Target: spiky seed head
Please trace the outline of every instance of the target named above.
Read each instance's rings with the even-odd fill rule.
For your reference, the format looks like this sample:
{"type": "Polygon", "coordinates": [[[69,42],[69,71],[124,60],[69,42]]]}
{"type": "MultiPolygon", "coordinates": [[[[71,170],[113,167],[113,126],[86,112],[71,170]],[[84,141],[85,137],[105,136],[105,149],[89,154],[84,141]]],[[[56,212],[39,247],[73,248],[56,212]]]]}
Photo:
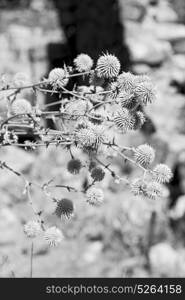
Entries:
{"type": "Polygon", "coordinates": [[[99,77],[108,78],[112,78],[118,76],[119,72],[120,72],[120,68],[121,66],[119,61],[117,57],[113,55],[109,54],[105,54],[99,57],[101,58],[98,59],[96,68],[97,74],[99,77]]]}
{"type": "Polygon", "coordinates": [[[25,99],[17,99],[12,103],[11,108],[11,110],[13,115],[22,114],[31,114],[32,112],[32,107],[29,101],[25,99]]]}
{"type": "Polygon", "coordinates": [[[109,87],[110,92],[111,91],[109,95],[110,98],[115,99],[117,98],[120,92],[120,90],[117,82],[115,81],[116,82],[112,82],[109,87]]]}
{"type": "Polygon", "coordinates": [[[98,188],[92,187],[88,189],[86,193],[86,200],[89,204],[94,206],[98,206],[102,204],[104,200],[104,194],[102,190],[98,188]]]}
{"type": "Polygon", "coordinates": [[[74,60],[74,65],[75,65],[77,70],[80,72],[85,72],[90,71],[93,65],[93,61],[91,57],[89,55],[85,54],[81,53],[83,54],[79,54],[74,60]]]}
{"type": "Polygon", "coordinates": [[[119,103],[120,103],[122,108],[132,109],[135,108],[138,103],[137,98],[133,95],[135,94],[131,94],[124,91],[123,91],[121,92],[120,92],[117,98],[118,102],[119,103]]]}
{"type": "Polygon", "coordinates": [[[144,144],[139,146],[134,150],[134,156],[136,163],[137,163],[141,166],[147,169],[153,162],[155,158],[155,152],[153,148],[149,145],[148,144],[144,144]]]}
{"type": "Polygon", "coordinates": [[[79,174],[81,167],[82,169],[82,164],[80,160],[78,159],[72,159],[68,162],[67,167],[67,169],[70,173],[75,175],[78,174],[79,174]]]}
{"type": "Polygon", "coordinates": [[[156,98],[156,94],[153,86],[151,82],[145,81],[136,86],[136,87],[134,91],[137,98],[141,103],[142,104],[147,105],[148,103],[152,103],[155,99],[156,98]]]}
{"type": "Polygon", "coordinates": [[[117,79],[117,83],[120,90],[127,92],[132,94],[135,87],[135,76],[129,72],[122,72],[118,77],[117,79]]]}
{"type": "Polygon", "coordinates": [[[130,186],[131,187],[131,191],[135,196],[139,196],[146,197],[146,193],[147,185],[141,178],[135,178],[137,179],[133,180],[130,186]]]}
{"type": "Polygon", "coordinates": [[[122,132],[126,132],[128,130],[132,130],[134,127],[134,119],[130,112],[129,113],[128,109],[125,108],[116,112],[114,118],[114,122],[117,128],[121,130],[122,132]]]}
{"type": "Polygon", "coordinates": [[[104,133],[104,129],[99,125],[93,125],[92,123],[92,126],[88,126],[87,128],[82,128],[76,132],[75,137],[76,142],[80,145],[81,145],[84,150],[89,151],[97,151],[98,147],[104,142],[105,137],[104,133]]]}
{"type": "Polygon", "coordinates": [[[42,231],[41,224],[37,221],[31,221],[27,222],[24,226],[24,233],[25,233],[27,237],[32,238],[34,238],[40,235],[42,231]]]}
{"type": "Polygon", "coordinates": [[[59,229],[55,226],[49,228],[45,231],[44,236],[44,238],[49,245],[49,246],[53,247],[57,246],[61,243],[63,239],[63,235],[60,229],[59,229]]]}
{"type": "Polygon", "coordinates": [[[153,179],[160,183],[168,183],[171,179],[173,175],[171,170],[167,165],[163,164],[158,164],[154,169],[152,175],[153,179]]]}
{"type": "Polygon", "coordinates": [[[149,182],[147,185],[146,191],[146,195],[149,199],[156,200],[158,198],[162,197],[163,195],[163,190],[161,184],[160,184],[157,182],[149,182]]]}
{"type": "Polygon", "coordinates": [[[97,143],[100,144],[104,142],[106,138],[105,131],[105,130],[104,126],[100,125],[95,125],[91,124],[93,125],[89,127],[94,131],[94,132],[96,136],[97,143]]]}
{"type": "Polygon", "coordinates": [[[74,207],[73,202],[69,199],[64,198],[64,199],[59,200],[57,203],[55,211],[56,216],[60,218],[64,216],[64,217],[69,218],[73,216],[74,211],[74,207]]]}
{"type": "Polygon", "coordinates": [[[91,176],[94,180],[95,181],[102,181],[104,178],[105,174],[104,170],[100,167],[96,167],[92,169],[91,172],[91,176]]]}
{"type": "Polygon", "coordinates": [[[96,148],[96,136],[94,132],[91,128],[83,128],[79,130],[76,134],[75,138],[77,143],[83,147],[87,148],[88,147],[96,148]]]}
{"type": "Polygon", "coordinates": [[[80,116],[84,115],[87,111],[93,107],[92,103],[90,101],[78,100],[80,101],[75,100],[75,101],[70,102],[66,105],[65,110],[66,113],[70,115],[73,120],[75,120],[79,118],[80,116]]]}
{"type": "Polygon", "coordinates": [[[55,89],[60,88],[66,86],[69,80],[69,75],[66,69],[62,68],[54,68],[54,69],[50,71],[48,79],[50,83],[53,87],[55,89]]]}
{"type": "Polygon", "coordinates": [[[162,187],[159,183],[155,182],[147,182],[140,178],[134,179],[130,186],[131,188],[131,192],[136,196],[140,196],[146,199],[147,198],[152,200],[156,200],[158,198],[163,196],[163,191],[162,187]]]}
{"type": "Polygon", "coordinates": [[[30,83],[29,80],[29,79],[28,75],[22,72],[19,72],[15,74],[13,78],[13,82],[15,87],[21,87],[30,83]]]}
{"type": "Polygon", "coordinates": [[[145,115],[142,113],[144,112],[138,111],[134,113],[133,112],[134,121],[135,119],[134,126],[134,130],[140,129],[142,127],[146,120],[145,115]]]}

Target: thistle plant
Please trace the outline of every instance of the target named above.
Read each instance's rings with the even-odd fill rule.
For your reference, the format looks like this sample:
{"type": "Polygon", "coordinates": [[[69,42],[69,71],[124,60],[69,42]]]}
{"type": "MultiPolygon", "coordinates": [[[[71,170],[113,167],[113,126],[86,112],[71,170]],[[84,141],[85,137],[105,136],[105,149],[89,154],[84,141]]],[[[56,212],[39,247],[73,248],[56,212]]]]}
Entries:
{"type": "Polygon", "coordinates": [[[140,129],[145,121],[144,107],[155,101],[156,95],[155,89],[150,78],[145,75],[135,75],[129,72],[121,71],[121,65],[117,57],[111,54],[107,53],[100,56],[96,62],[86,54],[80,54],[74,60],[73,65],[53,69],[47,77],[36,83],[27,83],[27,77],[16,73],[11,82],[3,85],[0,90],[7,103],[6,112],[1,114],[0,125],[0,147],[13,146],[18,146],[33,152],[38,146],[47,148],[51,146],[60,147],[61,151],[68,151],[69,159],[66,163],[66,170],[73,176],[81,176],[82,171],[89,175],[90,181],[84,189],[81,184],[78,189],[71,185],[59,184],[52,178],[40,185],[36,182],[29,180],[21,173],[14,169],[5,162],[0,161],[0,168],[5,169],[22,179],[24,184],[24,192],[27,196],[35,218],[24,225],[24,231],[28,238],[34,238],[39,235],[51,246],[58,246],[63,241],[63,234],[61,230],[54,226],[49,227],[43,217],[43,213],[34,206],[32,196],[32,189],[39,189],[48,198],[56,204],[54,214],[59,218],[66,217],[70,219],[75,213],[75,208],[70,192],[78,192],[88,205],[99,206],[106,202],[106,195],[102,183],[107,176],[111,176],[117,184],[127,185],[134,197],[146,198],[150,201],[156,202],[159,197],[163,197],[163,184],[168,183],[172,177],[172,172],[166,164],[155,164],[155,151],[151,145],[146,144],[130,147],[118,143],[120,137],[126,133],[140,129]],[[120,157],[123,165],[126,161],[140,170],[140,176],[132,179],[124,177],[114,170],[114,156],[120,157]],[[43,105],[38,102],[36,96],[34,105],[27,99],[21,97],[22,90],[30,90],[35,95],[39,93],[57,94],[59,100],[53,103],[43,105]],[[51,187],[65,189],[69,192],[69,198],[56,199],[51,192],[51,187]],[[73,77],[85,79],[86,85],[75,85],[72,90],[68,90],[68,84],[73,77]],[[28,131],[32,133],[32,141],[20,142],[20,135],[26,135],[28,131]],[[47,119],[52,119],[55,123],[55,129],[46,128],[45,124],[47,119]],[[61,106],[56,112],[50,108],[57,104],[61,106]],[[82,155],[77,157],[74,153],[76,148],[82,155]]]}

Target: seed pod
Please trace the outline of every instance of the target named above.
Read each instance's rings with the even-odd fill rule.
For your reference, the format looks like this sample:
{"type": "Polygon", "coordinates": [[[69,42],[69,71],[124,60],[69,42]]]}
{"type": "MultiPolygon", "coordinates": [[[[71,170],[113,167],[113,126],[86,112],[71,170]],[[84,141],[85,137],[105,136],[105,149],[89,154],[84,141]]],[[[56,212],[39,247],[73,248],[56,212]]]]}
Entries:
{"type": "Polygon", "coordinates": [[[120,110],[115,113],[114,122],[118,129],[123,130],[121,131],[125,132],[129,130],[133,130],[134,128],[134,121],[135,121],[132,114],[125,108],[121,110],[120,110]]]}
{"type": "Polygon", "coordinates": [[[142,167],[147,168],[151,165],[154,160],[155,157],[155,153],[154,149],[150,146],[146,144],[145,144],[138,146],[134,151],[134,157],[137,163],[142,166],[142,167]]]}
{"type": "Polygon", "coordinates": [[[168,183],[172,177],[173,176],[172,172],[168,166],[164,164],[159,164],[154,168],[152,176],[154,180],[155,180],[160,183],[168,183]]]}
{"type": "Polygon", "coordinates": [[[116,56],[109,54],[105,54],[99,57],[101,58],[98,59],[96,68],[97,74],[99,77],[108,78],[112,78],[118,76],[120,69],[121,66],[119,61],[116,56]]]}
{"type": "Polygon", "coordinates": [[[34,238],[38,236],[42,231],[41,224],[37,221],[31,221],[27,222],[24,226],[24,233],[25,233],[27,237],[32,238],[34,238]]]}
{"type": "Polygon", "coordinates": [[[82,168],[82,165],[80,160],[78,159],[72,159],[68,162],[67,167],[67,168],[70,173],[75,175],[79,173],[81,168],[82,168]]]}
{"type": "Polygon", "coordinates": [[[104,199],[104,194],[102,190],[98,188],[97,188],[92,187],[88,189],[86,193],[86,201],[91,205],[97,206],[101,205],[104,199]]]}
{"type": "Polygon", "coordinates": [[[94,168],[93,168],[91,172],[91,176],[94,180],[95,181],[102,181],[104,178],[105,174],[104,170],[100,167],[96,167],[94,168]]]}
{"type": "Polygon", "coordinates": [[[54,69],[50,71],[48,79],[50,83],[54,88],[55,89],[60,88],[67,85],[67,84],[69,80],[69,75],[66,69],[60,68],[54,68],[54,69]]]}
{"type": "Polygon", "coordinates": [[[60,200],[57,203],[57,205],[55,211],[56,216],[60,218],[63,216],[67,218],[69,218],[73,215],[74,211],[74,206],[72,201],[68,199],[65,198],[60,200]]]}
{"type": "Polygon", "coordinates": [[[93,61],[91,57],[89,55],[85,54],[80,54],[74,59],[74,63],[76,67],[76,69],[80,72],[85,72],[90,71],[93,65],[93,61]]]}
{"type": "Polygon", "coordinates": [[[59,229],[55,226],[49,228],[45,231],[44,236],[44,238],[49,245],[49,246],[53,247],[57,246],[62,243],[63,238],[63,234],[60,229],[59,229]]]}
{"type": "Polygon", "coordinates": [[[31,114],[32,112],[32,107],[29,101],[25,99],[17,99],[12,103],[11,107],[12,113],[13,115],[24,114],[31,114]]]}

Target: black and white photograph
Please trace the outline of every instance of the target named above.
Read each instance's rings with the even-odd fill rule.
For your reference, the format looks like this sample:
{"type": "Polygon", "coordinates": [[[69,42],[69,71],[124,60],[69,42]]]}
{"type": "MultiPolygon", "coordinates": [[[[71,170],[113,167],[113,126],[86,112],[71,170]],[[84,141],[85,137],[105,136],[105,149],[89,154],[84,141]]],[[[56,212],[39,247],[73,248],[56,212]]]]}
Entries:
{"type": "MultiPolygon", "coordinates": [[[[185,0],[0,0],[0,279],[35,278],[185,278],[185,0]]],[[[179,294],[182,286],[174,285],[173,293],[179,294]]],[[[166,293],[172,293],[170,288],[166,293]]]]}

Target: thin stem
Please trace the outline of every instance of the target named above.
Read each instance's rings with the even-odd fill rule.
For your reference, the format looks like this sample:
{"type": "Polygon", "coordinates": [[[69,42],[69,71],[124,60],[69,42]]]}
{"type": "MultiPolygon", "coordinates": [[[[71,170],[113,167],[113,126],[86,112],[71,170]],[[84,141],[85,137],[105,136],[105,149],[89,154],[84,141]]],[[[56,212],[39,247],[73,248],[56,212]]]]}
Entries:
{"type": "Polygon", "coordinates": [[[137,166],[143,170],[144,171],[146,171],[146,169],[140,165],[137,164],[134,160],[127,156],[125,154],[118,150],[113,147],[115,146],[112,146],[112,149],[116,152],[126,160],[137,166]]]}
{"type": "MultiPolygon", "coordinates": [[[[49,81],[45,79],[46,80],[43,80],[37,83],[27,85],[19,87],[9,87],[1,89],[0,88],[0,92],[11,90],[14,90],[19,91],[23,89],[32,88],[39,87],[37,86],[49,84],[49,81]]],[[[92,72],[93,71],[88,71],[86,72],[78,73],[67,75],[66,78],[74,77],[78,77],[79,76],[88,74],[92,72]]]]}
{"type": "Polygon", "coordinates": [[[109,167],[110,164],[105,165],[107,164],[105,164],[97,158],[95,156],[95,160],[100,164],[106,169],[108,170],[113,178],[117,177],[116,176],[115,172],[109,167]]]}
{"type": "Polygon", "coordinates": [[[68,190],[70,192],[71,191],[75,192],[79,192],[77,189],[71,186],[65,185],[60,185],[59,184],[52,186],[47,186],[50,188],[64,188],[68,190]]]}
{"type": "Polygon", "coordinates": [[[156,225],[157,214],[155,210],[153,211],[152,211],[149,222],[148,232],[147,239],[147,243],[145,249],[145,253],[147,266],[150,271],[151,265],[150,266],[149,252],[151,247],[154,241],[156,225]]]}
{"type": "Polygon", "coordinates": [[[93,110],[94,110],[99,107],[106,104],[114,103],[117,101],[115,100],[109,100],[107,101],[101,101],[99,102],[91,108],[88,112],[89,113],[93,110]]]}
{"type": "MultiPolygon", "coordinates": [[[[31,196],[30,189],[31,183],[28,183],[28,185],[26,187],[27,194],[29,202],[30,205],[32,209],[35,216],[37,217],[43,231],[45,231],[44,221],[41,217],[42,211],[37,212],[33,204],[33,201],[31,196]]],[[[39,187],[41,188],[40,185],[39,187]]]]}
{"type": "Polygon", "coordinates": [[[30,258],[30,278],[34,277],[33,276],[33,254],[34,248],[34,244],[32,241],[31,245],[30,258]]]}
{"type": "Polygon", "coordinates": [[[83,100],[88,101],[89,99],[85,97],[84,98],[81,94],[80,96],[79,94],[72,91],[70,91],[63,87],[61,87],[64,91],[73,96],[83,100]]]}

